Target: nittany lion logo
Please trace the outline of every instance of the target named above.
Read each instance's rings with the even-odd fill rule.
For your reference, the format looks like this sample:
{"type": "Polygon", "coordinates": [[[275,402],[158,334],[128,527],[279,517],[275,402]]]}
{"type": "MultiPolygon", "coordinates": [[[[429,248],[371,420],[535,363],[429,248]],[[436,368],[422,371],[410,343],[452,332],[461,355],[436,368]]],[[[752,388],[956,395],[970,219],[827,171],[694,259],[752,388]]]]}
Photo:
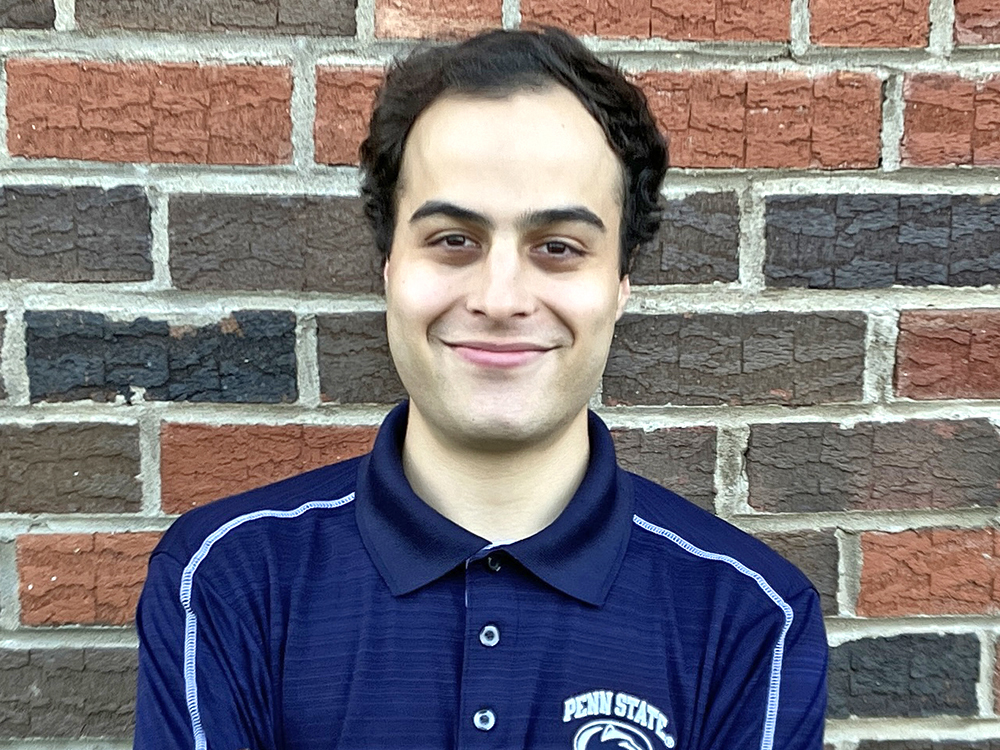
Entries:
{"type": "Polygon", "coordinates": [[[637,730],[622,722],[605,719],[590,722],[581,727],[573,739],[573,750],[596,750],[596,748],[612,747],[624,750],[654,750],[648,738],[637,730]]]}

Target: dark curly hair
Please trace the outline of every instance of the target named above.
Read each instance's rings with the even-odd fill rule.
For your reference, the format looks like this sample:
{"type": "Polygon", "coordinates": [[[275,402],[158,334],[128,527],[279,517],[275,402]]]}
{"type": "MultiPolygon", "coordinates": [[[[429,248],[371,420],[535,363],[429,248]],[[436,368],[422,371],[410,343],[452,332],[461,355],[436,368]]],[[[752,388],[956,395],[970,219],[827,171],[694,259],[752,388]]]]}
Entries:
{"type": "Polygon", "coordinates": [[[659,192],[667,166],[666,141],[658,131],[642,91],[626,80],[618,68],[604,63],[575,38],[560,29],[547,27],[536,30],[491,30],[456,45],[424,48],[390,65],[377,99],[368,134],[360,149],[363,205],[384,263],[389,257],[396,217],[396,193],[405,142],[413,123],[429,105],[446,93],[500,98],[523,89],[541,89],[556,84],[573,92],[603,130],[623,169],[620,275],[627,275],[638,248],[652,239],[660,223],[659,192]]]}

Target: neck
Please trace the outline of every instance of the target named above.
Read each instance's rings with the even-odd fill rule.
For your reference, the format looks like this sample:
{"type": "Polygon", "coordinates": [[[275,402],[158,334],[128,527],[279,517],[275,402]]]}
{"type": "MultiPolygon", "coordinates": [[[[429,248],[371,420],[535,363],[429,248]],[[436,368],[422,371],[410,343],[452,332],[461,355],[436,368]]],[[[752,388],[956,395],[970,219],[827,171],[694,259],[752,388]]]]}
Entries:
{"type": "Polygon", "coordinates": [[[567,505],[582,481],[589,461],[589,441],[586,410],[582,411],[567,427],[543,442],[504,450],[487,449],[444,440],[432,431],[411,402],[403,453],[404,472],[415,493],[438,512],[465,529],[494,543],[519,540],[533,535],[553,522],[567,505]]]}

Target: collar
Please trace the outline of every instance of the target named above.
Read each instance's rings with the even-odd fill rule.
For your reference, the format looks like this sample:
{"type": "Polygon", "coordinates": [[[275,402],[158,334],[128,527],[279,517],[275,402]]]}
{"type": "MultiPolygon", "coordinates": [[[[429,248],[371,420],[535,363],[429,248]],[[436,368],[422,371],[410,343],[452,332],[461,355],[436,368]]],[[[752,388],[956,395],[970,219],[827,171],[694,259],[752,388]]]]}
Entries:
{"type": "Polygon", "coordinates": [[[583,481],[565,509],[551,525],[532,536],[510,544],[493,544],[453,523],[421,500],[412,490],[404,474],[401,455],[408,414],[408,401],[394,407],[382,424],[372,450],[360,463],[355,503],[355,511],[361,537],[375,565],[394,596],[405,595],[433,581],[485,550],[503,549],[534,574],[562,592],[595,606],[604,602],[624,557],[631,529],[632,491],[626,473],[618,469],[611,435],[602,420],[592,412],[588,413],[590,459],[583,481]]]}

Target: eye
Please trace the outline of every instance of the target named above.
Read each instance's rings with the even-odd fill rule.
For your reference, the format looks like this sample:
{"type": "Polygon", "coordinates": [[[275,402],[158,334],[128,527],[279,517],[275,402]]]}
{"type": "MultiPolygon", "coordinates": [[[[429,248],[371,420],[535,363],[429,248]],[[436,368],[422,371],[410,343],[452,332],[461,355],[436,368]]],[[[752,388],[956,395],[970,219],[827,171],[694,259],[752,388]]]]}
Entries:
{"type": "Polygon", "coordinates": [[[584,255],[582,251],[574,245],[563,241],[554,240],[546,242],[539,246],[539,251],[548,257],[557,258],[575,258],[584,255]]]}
{"type": "Polygon", "coordinates": [[[452,233],[440,236],[432,240],[431,244],[442,246],[449,248],[461,248],[474,247],[475,243],[472,239],[465,235],[456,233],[452,233]]]}

